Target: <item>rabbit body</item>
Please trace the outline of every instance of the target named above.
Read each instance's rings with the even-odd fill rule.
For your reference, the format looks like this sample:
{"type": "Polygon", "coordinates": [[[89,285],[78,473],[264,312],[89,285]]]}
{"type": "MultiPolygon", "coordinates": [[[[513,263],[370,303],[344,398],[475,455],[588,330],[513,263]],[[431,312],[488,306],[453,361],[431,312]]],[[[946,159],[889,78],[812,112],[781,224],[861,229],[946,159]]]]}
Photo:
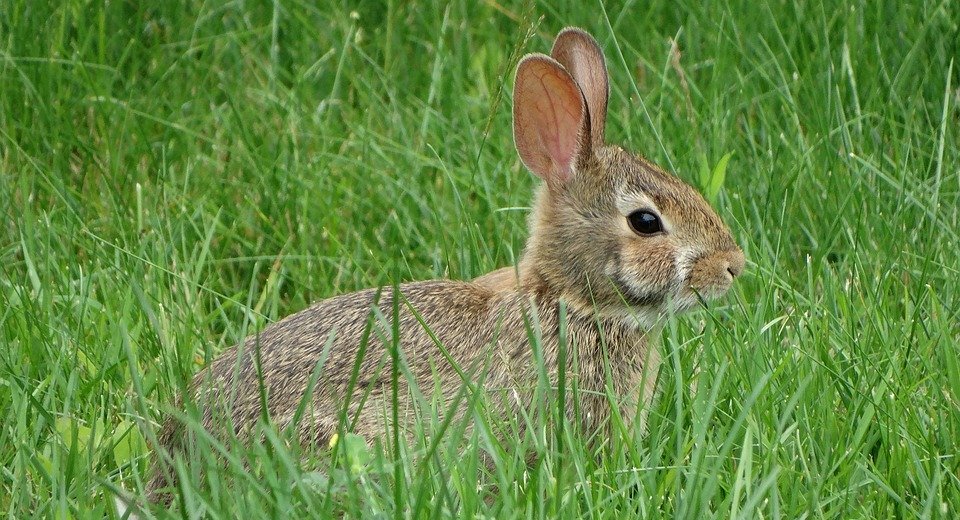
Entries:
{"type": "MultiPolygon", "coordinates": [[[[347,417],[358,417],[352,430],[368,439],[380,438],[391,425],[393,292],[371,289],[327,299],[272,325],[221,355],[195,379],[192,389],[197,403],[204,407],[203,426],[211,432],[229,422],[243,437],[262,416],[264,390],[269,418],[281,429],[289,426],[306,394],[309,401],[296,427],[301,443],[325,446],[337,431],[344,403],[348,403],[347,417]],[[357,361],[360,343],[367,345],[361,361],[357,361]],[[321,372],[311,386],[310,378],[319,364],[321,372]]],[[[399,286],[398,325],[402,363],[410,374],[397,377],[401,399],[401,429],[412,434],[413,408],[403,406],[409,397],[408,376],[429,399],[434,390],[442,400],[437,409],[462,414],[466,399],[457,407],[449,407],[465,380],[483,381],[483,387],[501,395],[505,406],[525,402],[538,377],[538,365],[528,339],[530,330],[535,333],[549,380],[556,382],[560,344],[558,295],[543,292],[495,291],[479,282],[443,281],[414,282],[399,286]],[[448,349],[449,361],[438,343],[448,349]]],[[[603,361],[613,359],[611,379],[615,395],[628,395],[640,378],[646,354],[646,332],[619,319],[598,319],[569,310],[565,322],[570,355],[579,354],[577,384],[584,393],[580,401],[583,418],[599,424],[609,406],[602,394],[606,383],[603,361]]],[[[161,443],[173,445],[180,428],[172,420],[161,433],[161,443]]]]}
{"type": "MultiPolygon", "coordinates": [[[[263,413],[262,387],[270,419],[278,428],[294,427],[303,445],[326,446],[337,431],[345,402],[348,417],[357,419],[351,430],[370,441],[385,437],[389,427],[398,427],[408,441],[415,431],[407,375],[397,377],[400,400],[399,424],[392,424],[392,321],[394,309],[393,292],[370,290],[329,298],[272,325],[224,353],[195,378],[190,390],[203,410],[203,427],[219,437],[228,423],[234,427],[232,433],[246,439],[263,413]],[[358,349],[366,328],[366,352],[358,364],[358,349]],[[294,425],[295,414],[305,399],[309,402],[294,425]],[[311,385],[311,375],[322,361],[320,376],[311,385]],[[371,311],[374,306],[385,319],[378,324],[371,311]],[[360,367],[351,387],[355,363],[360,367]]],[[[464,379],[481,380],[491,403],[501,403],[506,410],[528,403],[538,379],[538,364],[527,337],[530,330],[536,331],[542,364],[551,383],[557,383],[560,350],[559,295],[534,290],[498,290],[479,280],[475,282],[431,281],[400,285],[402,299],[397,308],[401,334],[397,343],[410,376],[427,398],[440,398],[435,408],[459,421],[469,399],[453,400],[463,388],[464,379]],[[448,346],[453,365],[436,344],[448,346]]],[[[605,392],[608,368],[611,393],[639,402],[639,392],[651,393],[658,362],[655,351],[647,351],[647,332],[620,319],[599,319],[570,310],[566,313],[565,326],[569,368],[574,354],[579,354],[576,377],[579,390],[579,419],[585,428],[602,428],[610,410],[605,392]],[[643,389],[644,367],[648,368],[643,389]]],[[[169,418],[158,435],[161,446],[174,453],[185,449],[183,425],[169,418]]],[[[163,491],[168,484],[168,474],[156,469],[149,486],[152,501],[166,503],[173,497],[163,491]]],[[[498,275],[511,278],[513,268],[498,275]]],[[[637,408],[623,416],[629,422],[637,408]]],[[[566,411],[572,417],[572,398],[566,411]]]]}
{"type": "MultiPolygon", "coordinates": [[[[566,375],[579,389],[579,417],[567,414],[587,428],[603,429],[613,412],[608,394],[620,399],[623,419],[629,422],[651,395],[660,359],[653,343],[665,318],[723,294],[743,268],[744,258],[723,222],[694,189],[644,159],[603,141],[608,89],[604,57],[594,39],[579,29],[566,29],[558,36],[551,56],[529,54],[518,66],[514,95],[514,136],[521,161],[543,180],[530,216],[530,235],[519,266],[497,270],[472,281],[426,281],[400,285],[395,325],[393,290],[366,290],[327,299],[273,324],[224,353],[194,379],[189,391],[203,413],[203,425],[212,432],[231,423],[235,433],[246,436],[266,411],[275,424],[287,428],[302,409],[295,426],[302,443],[325,445],[337,431],[345,403],[355,431],[368,439],[380,438],[394,425],[409,434],[414,418],[411,391],[439,400],[439,411],[462,415],[467,398],[452,406],[467,381],[475,382],[509,413],[528,402],[541,369],[554,384],[560,372],[561,308],[565,314],[566,375]],[[399,376],[399,424],[393,424],[393,344],[410,374],[399,376]],[[531,330],[538,338],[536,351],[530,340],[531,330]],[[418,387],[408,388],[408,376],[418,387]]],[[[171,418],[164,424],[158,441],[172,453],[183,449],[183,426],[171,418]]],[[[154,493],[168,483],[159,470],[149,486],[154,493]]]]}

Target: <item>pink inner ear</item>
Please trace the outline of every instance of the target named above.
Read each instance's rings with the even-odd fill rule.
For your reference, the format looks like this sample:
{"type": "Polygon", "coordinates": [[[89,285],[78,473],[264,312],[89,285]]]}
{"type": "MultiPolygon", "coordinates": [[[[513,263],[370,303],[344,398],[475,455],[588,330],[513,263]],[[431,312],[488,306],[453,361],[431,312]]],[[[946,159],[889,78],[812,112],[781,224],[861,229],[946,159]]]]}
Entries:
{"type": "Polygon", "coordinates": [[[523,60],[518,68],[514,97],[514,129],[516,145],[521,159],[530,170],[550,183],[565,182],[574,174],[576,158],[581,151],[581,133],[585,126],[585,102],[579,88],[568,73],[553,60],[544,56],[532,56],[523,60]]]}

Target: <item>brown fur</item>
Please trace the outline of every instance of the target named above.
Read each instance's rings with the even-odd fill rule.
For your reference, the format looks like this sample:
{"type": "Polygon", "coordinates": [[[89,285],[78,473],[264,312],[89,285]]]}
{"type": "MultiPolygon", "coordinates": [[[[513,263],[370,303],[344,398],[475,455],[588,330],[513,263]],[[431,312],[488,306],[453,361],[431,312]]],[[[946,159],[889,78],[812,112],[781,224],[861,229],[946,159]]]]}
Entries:
{"type": "MultiPolygon", "coordinates": [[[[483,381],[482,391],[502,397],[503,413],[517,413],[537,380],[537,366],[528,338],[529,323],[539,323],[543,362],[552,383],[559,374],[559,310],[562,302],[567,306],[568,345],[578,361],[576,372],[568,373],[580,389],[580,417],[570,417],[592,430],[606,426],[611,412],[605,392],[609,380],[613,394],[622,398],[624,419],[633,419],[638,405],[650,399],[659,363],[657,349],[652,347],[665,317],[693,306],[698,296],[719,297],[743,268],[743,257],[722,221],[694,189],[648,162],[621,149],[582,138],[591,132],[588,118],[581,129],[574,171],[554,176],[550,155],[537,155],[534,171],[546,178],[530,218],[531,233],[520,266],[500,269],[469,282],[441,280],[401,284],[398,321],[400,351],[418,388],[428,395],[436,388],[443,401],[449,404],[464,385],[464,378],[483,381]],[[666,234],[640,237],[627,226],[626,213],[653,204],[667,227],[666,234]],[[437,342],[447,349],[456,366],[448,361],[437,342]]],[[[325,445],[337,430],[342,407],[349,401],[349,416],[358,418],[352,429],[369,440],[383,436],[391,426],[391,337],[394,303],[392,290],[368,290],[329,298],[273,324],[224,353],[195,378],[189,390],[203,412],[203,426],[218,436],[228,419],[242,439],[262,415],[261,374],[269,418],[280,427],[289,426],[329,341],[328,354],[296,430],[302,443],[325,445]],[[348,389],[363,337],[368,343],[352,393],[348,389]]],[[[559,56],[568,61],[582,52],[591,53],[571,75],[564,75],[562,65],[543,55],[525,59],[567,83],[590,74],[596,87],[582,98],[581,115],[594,111],[595,135],[601,134],[606,102],[606,75],[601,54],[587,34],[571,28],[558,36],[559,56]],[[593,107],[602,100],[603,113],[593,107]]],[[[159,446],[174,453],[184,449],[183,426],[171,418],[163,424],[159,446]]],[[[156,499],[165,500],[166,473],[159,463],[149,487],[156,499]]],[[[409,403],[401,401],[399,428],[409,429],[413,419],[409,403]]],[[[400,376],[400,398],[408,399],[407,380],[400,376]]],[[[539,141],[527,135],[517,148],[539,145],[539,141]]],[[[538,125],[537,113],[523,124],[538,125]]],[[[449,412],[463,414],[462,404],[449,412]]],[[[520,104],[525,92],[514,94],[520,104]]],[[[523,66],[518,69],[518,90],[523,66]]]]}

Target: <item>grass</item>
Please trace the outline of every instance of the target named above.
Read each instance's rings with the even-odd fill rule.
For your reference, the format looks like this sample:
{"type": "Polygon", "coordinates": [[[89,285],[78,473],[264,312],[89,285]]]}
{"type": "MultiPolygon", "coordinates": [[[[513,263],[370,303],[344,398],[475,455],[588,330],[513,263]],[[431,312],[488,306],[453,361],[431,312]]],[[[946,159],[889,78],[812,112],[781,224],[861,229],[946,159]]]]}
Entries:
{"type": "MultiPolygon", "coordinates": [[[[337,454],[298,454],[277,434],[212,468],[206,484],[189,478],[173,510],[153,512],[160,517],[448,516],[487,517],[953,518],[960,514],[960,67],[960,9],[951,1],[892,2],[543,2],[112,2],[8,0],[0,10],[0,286],[0,509],[6,517],[110,518],[115,491],[142,493],[156,424],[195,371],[247,333],[329,295],[406,280],[473,277],[517,260],[526,236],[524,220],[534,184],[512,150],[509,96],[513,69],[522,52],[548,51],[552,35],[564,25],[580,25],[594,33],[606,51],[613,81],[607,137],[642,153],[711,193],[749,259],[748,271],[724,303],[672,323],[663,336],[664,367],[647,431],[597,460],[575,432],[550,428],[549,411],[523,419],[536,428],[498,450],[484,428],[458,443],[461,425],[447,425],[446,441],[422,462],[397,451],[372,452],[345,437],[337,454]],[[497,452],[494,472],[480,470],[482,448],[497,452]],[[710,175],[727,153],[732,153],[724,178],[710,175]],[[540,462],[528,470],[521,451],[538,452],[540,462]]],[[[492,425],[478,405],[478,424],[492,425]]],[[[218,464],[208,455],[193,466],[218,464]]]]}

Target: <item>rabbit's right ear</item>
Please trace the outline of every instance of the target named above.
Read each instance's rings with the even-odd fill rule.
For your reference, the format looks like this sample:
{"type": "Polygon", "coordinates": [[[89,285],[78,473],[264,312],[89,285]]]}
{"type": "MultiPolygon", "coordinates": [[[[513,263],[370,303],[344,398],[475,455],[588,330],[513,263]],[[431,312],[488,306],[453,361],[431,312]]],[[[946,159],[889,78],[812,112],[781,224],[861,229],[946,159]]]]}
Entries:
{"type": "Polygon", "coordinates": [[[586,99],[591,125],[591,134],[594,147],[598,148],[604,145],[604,131],[609,93],[609,81],[603,52],[594,38],[584,30],[574,27],[568,27],[557,35],[550,55],[567,70],[577,83],[586,99]]]}
{"type": "Polygon", "coordinates": [[[586,102],[579,86],[570,74],[556,60],[541,54],[532,54],[523,58],[518,66],[515,81],[513,115],[515,144],[521,160],[531,171],[545,180],[552,189],[557,188],[572,178],[580,161],[591,154],[590,125],[586,102]]]}

